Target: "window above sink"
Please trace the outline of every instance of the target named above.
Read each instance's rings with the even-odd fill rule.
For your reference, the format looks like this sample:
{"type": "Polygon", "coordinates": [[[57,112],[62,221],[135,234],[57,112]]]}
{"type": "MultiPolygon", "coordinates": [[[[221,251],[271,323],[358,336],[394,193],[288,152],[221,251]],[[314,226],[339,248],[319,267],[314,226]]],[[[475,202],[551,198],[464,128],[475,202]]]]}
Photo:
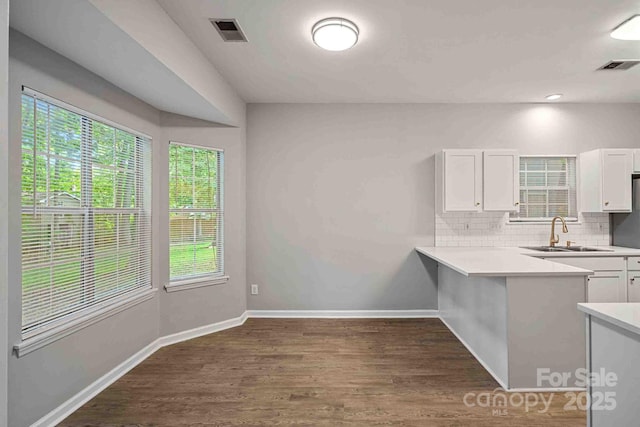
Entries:
{"type": "Polygon", "coordinates": [[[518,212],[512,212],[509,216],[509,221],[513,223],[532,222],[547,222],[556,216],[563,216],[567,221],[574,222],[578,220],[577,197],[576,156],[537,156],[520,156],[519,170],[520,202],[518,212]]]}

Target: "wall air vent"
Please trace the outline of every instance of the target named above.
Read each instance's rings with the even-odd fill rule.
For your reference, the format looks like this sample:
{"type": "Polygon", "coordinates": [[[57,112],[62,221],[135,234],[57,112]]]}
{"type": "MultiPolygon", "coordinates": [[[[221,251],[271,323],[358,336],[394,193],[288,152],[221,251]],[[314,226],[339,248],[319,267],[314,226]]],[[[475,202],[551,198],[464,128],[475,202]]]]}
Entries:
{"type": "Polygon", "coordinates": [[[246,37],[240,27],[238,23],[235,19],[210,19],[211,23],[218,32],[222,38],[226,42],[246,42],[248,41],[246,37]]]}
{"type": "Polygon", "coordinates": [[[610,62],[597,69],[600,70],[627,70],[632,67],[640,63],[640,60],[615,60],[610,62]]]}

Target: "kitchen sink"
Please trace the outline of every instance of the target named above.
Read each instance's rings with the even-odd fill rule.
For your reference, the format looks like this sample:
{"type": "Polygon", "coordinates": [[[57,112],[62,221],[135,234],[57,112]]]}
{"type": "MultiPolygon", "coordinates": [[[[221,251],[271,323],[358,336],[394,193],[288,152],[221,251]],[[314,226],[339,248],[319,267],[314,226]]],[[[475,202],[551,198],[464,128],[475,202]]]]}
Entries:
{"type": "Polygon", "coordinates": [[[540,246],[535,247],[523,247],[523,249],[527,249],[542,252],[610,252],[613,250],[608,249],[594,248],[590,247],[578,246],[562,247],[540,246]]]}
{"type": "Polygon", "coordinates": [[[523,247],[523,249],[527,249],[542,252],[567,252],[569,251],[565,248],[558,247],[544,246],[539,246],[535,247],[523,247]]]}
{"type": "Polygon", "coordinates": [[[612,252],[612,250],[608,249],[595,248],[589,247],[573,246],[571,247],[566,247],[562,248],[568,250],[566,251],[581,252],[612,252]]]}

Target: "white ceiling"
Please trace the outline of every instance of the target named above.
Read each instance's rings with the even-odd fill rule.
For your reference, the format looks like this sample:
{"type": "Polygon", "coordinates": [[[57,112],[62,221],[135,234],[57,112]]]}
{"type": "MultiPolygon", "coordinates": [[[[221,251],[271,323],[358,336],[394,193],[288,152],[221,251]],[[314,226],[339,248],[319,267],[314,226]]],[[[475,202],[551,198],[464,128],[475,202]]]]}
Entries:
{"type": "Polygon", "coordinates": [[[542,102],[545,95],[560,92],[566,94],[561,102],[640,102],[640,65],[628,71],[594,71],[609,60],[640,58],[640,42],[619,41],[609,38],[609,32],[621,22],[640,11],[640,0],[363,0],[157,0],[171,17],[205,54],[220,72],[248,102],[542,102]],[[360,41],[353,49],[342,52],[327,52],[316,47],[311,40],[310,29],[317,20],[332,16],[341,16],[355,21],[361,30],[360,41]],[[237,18],[250,43],[223,43],[207,18],[237,18]]]}
{"type": "MultiPolygon", "coordinates": [[[[10,26],[44,45],[99,75],[108,81],[161,110],[189,116],[224,124],[231,124],[232,120],[219,107],[203,96],[202,92],[193,88],[185,80],[108,18],[89,1],[69,0],[20,0],[11,2],[10,19],[10,26]]],[[[152,2],[155,7],[164,15],[161,9],[152,2]]],[[[173,24],[170,19],[166,18],[167,22],[173,24]]]]}

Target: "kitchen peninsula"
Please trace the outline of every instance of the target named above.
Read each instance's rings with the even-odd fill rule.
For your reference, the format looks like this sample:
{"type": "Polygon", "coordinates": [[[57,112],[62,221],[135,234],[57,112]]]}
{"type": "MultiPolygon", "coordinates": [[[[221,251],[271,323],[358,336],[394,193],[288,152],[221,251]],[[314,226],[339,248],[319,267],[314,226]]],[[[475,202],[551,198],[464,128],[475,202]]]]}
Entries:
{"type": "MultiPolygon", "coordinates": [[[[586,365],[584,320],[575,305],[586,301],[586,278],[593,271],[528,256],[516,250],[503,248],[417,247],[415,251],[438,262],[438,296],[439,312],[442,320],[505,390],[513,391],[534,389],[539,390],[556,389],[554,385],[537,382],[538,369],[546,369],[550,372],[572,373],[586,365]]],[[[575,388],[569,382],[564,389],[575,388]]]]}

